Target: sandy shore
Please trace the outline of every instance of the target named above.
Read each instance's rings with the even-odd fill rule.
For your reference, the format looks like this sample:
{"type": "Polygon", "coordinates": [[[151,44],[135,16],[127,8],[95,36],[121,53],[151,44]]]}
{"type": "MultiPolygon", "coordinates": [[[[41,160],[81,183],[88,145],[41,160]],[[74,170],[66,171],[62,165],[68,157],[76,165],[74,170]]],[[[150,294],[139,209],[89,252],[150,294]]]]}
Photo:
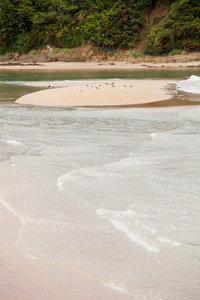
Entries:
{"type": "Polygon", "coordinates": [[[132,298],[106,286],[93,278],[87,277],[84,273],[78,272],[75,268],[74,270],[67,265],[53,264],[47,262],[41,258],[36,260],[26,256],[20,251],[16,245],[22,228],[22,225],[17,217],[10,212],[5,206],[0,205],[0,279],[0,299],[3,300],[40,300],[59,300],[63,299],[78,300],[82,300],[84,295],[86,299],[93,299],[100,300],[104,299],[117,300],[132,299],[132,298]]]}
{"type": "Polygon", "coordinates": [[[0,70],[57,70],[108,70],[114,70],[127,69],[131,70],[137,69],[160,68],[164,69],[191,68],[200,68],[200,60],[195,61],[179,62],[170,62],[166,63],[161,61],[160,63],[156,62],[127,62],[123,61],[119,62],[80,62],[57,62],[39,63],[35,64],[31,63],[27,63],[19,64],[14,62],[10,64],[6,62],[0,65],[0,70]]]}
{"type": "Polygon", "coordinates": [[[76,106],[80,107],[93,106],[116,106],[140,104],[169,99],[172,96],[166,93],[166,86],[173,82],[169,80],[97,80],[95,81],[75,81],[53,82],[53,88],[47,88],[50,83],[51,82],[35,83],[30,84],[33,86],[44,86],[45,90],[29,94],[21,97],[15,102],[22,104],[40,105],[47,106],[76,106]]]}

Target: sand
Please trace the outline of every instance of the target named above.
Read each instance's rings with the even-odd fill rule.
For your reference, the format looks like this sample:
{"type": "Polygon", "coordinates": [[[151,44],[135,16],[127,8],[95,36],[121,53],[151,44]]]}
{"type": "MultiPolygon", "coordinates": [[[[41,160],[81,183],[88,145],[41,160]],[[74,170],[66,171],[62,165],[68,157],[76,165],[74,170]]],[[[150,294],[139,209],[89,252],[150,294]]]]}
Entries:
{"type": "Polygon", "coordinates": [[[38,83],[32,83],[33,86],[40,85],[44,85],[45,90],[40,91],[23,96],[16,101],[16,103],[25,104],[49,106],[74,106],[78,107],[95,106],[120,106],[147,103],[169,99],[172,95],[167,94],[166,89],[167,85],[174,82],[167,80],[114,80],[116,81],[108,80],[97,80],[95,81],[77,81],[55,82],[53,84],[53,88],[47,88],[51,84],[50,82],[38,83]],[[63,87],[58,87],[62,85],[63,87]]]}
{"type": "Polygon", "coordinates": [[[127,69],[131,70],[138,69],[144,69],[153,68],[157,69],[159,68],[163,69],[192,68],[200,68],[200,60],[198,59],[194,61],[189,60],[184,62],[183,61],[169,62],[163,62],[161,58],[159,64],[156,56],[154,59],[156,61],[146,62],[147,61],[141,62],[134,62],[119,61],[111,62],[107,61],[99,62],[55,62],[39,63],[35,64],[27,62],[27,63],[18,64],[17,62],[13,62],[9,64],[6,62],[0,64],[0,70],[57,70],[114,70],[127,69]]]}

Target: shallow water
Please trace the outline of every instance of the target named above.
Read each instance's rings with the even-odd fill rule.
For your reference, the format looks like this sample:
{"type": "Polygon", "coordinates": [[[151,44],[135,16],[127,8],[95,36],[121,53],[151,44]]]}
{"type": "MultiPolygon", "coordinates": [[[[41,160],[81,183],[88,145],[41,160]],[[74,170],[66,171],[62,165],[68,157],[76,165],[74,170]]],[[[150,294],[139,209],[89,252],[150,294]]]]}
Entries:
{"type": "MultiPolygon", "coordinates": [[[[13,103],[14,98],[34,89],[21,86],[2,84],[4,89],[0,109],[0,175],[0,200],[2,205],[19,218],[21,225],[16,241],[16,250],[31,260],[41,260],[46,264],[54,264],[73,269],[95,282],[99,282],[102,286],[120,293],[122,299],[137,299],[196,300],[200,298],[200,197],[200,160],[199,156],[200,142],[200,106],[139,107],[100,109],[77,109],[25,106],[13,103]]],[[[199,94],[184,93],[184,82],[181,91],[177,92],[181,99],[200,101],[199,94]]],[[[192,73],[188,77],[183,74],[179,77],[188,85],[187,79],[192,73]]],[[[9,81],[14,81],[12,73],[9,81]]]]}

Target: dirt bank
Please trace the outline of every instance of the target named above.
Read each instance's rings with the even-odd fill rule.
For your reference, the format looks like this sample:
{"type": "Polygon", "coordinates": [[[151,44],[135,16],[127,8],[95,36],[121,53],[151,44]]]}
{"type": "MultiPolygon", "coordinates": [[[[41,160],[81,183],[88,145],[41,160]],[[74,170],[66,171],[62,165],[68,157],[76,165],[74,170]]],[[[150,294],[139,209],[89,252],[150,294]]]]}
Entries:
{"type": "Polygon", "coordinates": [[[71,49],[66,49],[52,48],[48,45],[45,49],[37,50],[33,50],[26,54],[13,53],[5,55],[0,56],[0,65],[19,65],[28,64],[34,65],[52,62],[94,62],[103,63],[108,62],[113,65],[117,62],[125,62],[133,64],[144,63],[161,64],[180,63],[184,63],[197,62],[196,66],[200,67],[200,52],[195,52],[187,53],[183,52],[180,54],[174,55],[158,56],[160,57],[147,56],[140,54],[137,50],[133,51],[125,50],[112,50],[112,49],[103,51],[93,47],[91,45],[87,45],[71,49]]]}

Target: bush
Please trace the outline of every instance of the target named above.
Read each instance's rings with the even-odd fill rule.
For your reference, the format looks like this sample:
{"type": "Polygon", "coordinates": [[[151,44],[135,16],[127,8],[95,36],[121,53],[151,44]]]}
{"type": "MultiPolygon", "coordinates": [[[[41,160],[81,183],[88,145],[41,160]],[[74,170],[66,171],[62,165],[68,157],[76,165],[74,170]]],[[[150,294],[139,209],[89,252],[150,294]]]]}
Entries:
{"type": "Polygon", "coordinates": [[[25,53],[29,50],[28,47],[27,40],[28,42],[28,34],[19,34],[18,36],[17,34],[16,47],[17,52],[21,53],[25,53]]]}
{"type": "Polygon", "coordinates": [[[131,57],[135,57],[135,58],[139,56],[140,56],[140,54],[137,50],[133,51],[131,49],[130,54],[131,57]]]}
{"type": "Polygon", "coordinates": [[[180,50],[173,49],[169,54],[170,55],[177,55],[182,53],[182,50],[178,49],[180,50]]]}
{"type": "Polygon", "coordinates": [[[199,15],[200,11],[198,1],[192,0],[190,1],[186,0],[176,1],[176,2],[172,4],[168,13],[161,23],[151,28],[147,39],[144,46],[144,52],[147,54],[156,55],[160,55],[170,53],[173,49],[188,50],[190,49],[190,45],[198,43],[200,34],[200,20],[199,15]]]}

